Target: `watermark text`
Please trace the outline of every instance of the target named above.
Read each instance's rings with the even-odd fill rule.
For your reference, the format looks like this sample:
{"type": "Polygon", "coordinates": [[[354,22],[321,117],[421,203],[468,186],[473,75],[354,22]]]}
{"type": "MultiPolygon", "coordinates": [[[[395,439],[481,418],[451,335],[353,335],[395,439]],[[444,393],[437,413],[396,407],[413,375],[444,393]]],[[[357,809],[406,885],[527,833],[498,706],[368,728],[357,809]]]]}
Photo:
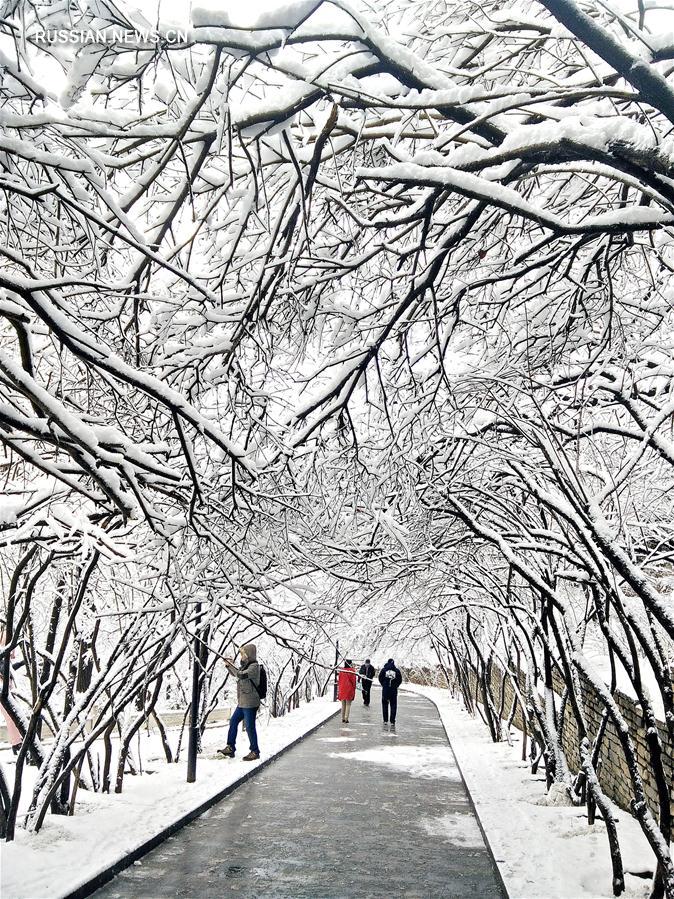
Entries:
{"type": "Polygon", "coordinates": [[[41,44],[66,44],[75,43],[84,45],[89,44],[123,44],[136,45],[140,44],[151,45],[170,43],[185,44],[189,42],[188,31],[179,29],[167,29],[161,32],[149,29],[136,29],[116,27],[109,27],[104,29],[96,29],[74,28],[38,29],[32,36],[34,41],[41,44]]]}

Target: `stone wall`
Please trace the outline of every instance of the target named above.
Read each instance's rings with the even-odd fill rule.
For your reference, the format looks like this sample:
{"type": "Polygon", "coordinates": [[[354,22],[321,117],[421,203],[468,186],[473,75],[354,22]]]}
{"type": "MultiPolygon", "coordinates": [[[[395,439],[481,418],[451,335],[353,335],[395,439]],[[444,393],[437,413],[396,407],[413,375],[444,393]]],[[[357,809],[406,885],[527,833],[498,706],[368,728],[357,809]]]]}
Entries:
{"type": "Polygon", "coordinates": [[[439,666],[415,666],[417,667],[402,666],[400,669],[403,676],[403,683],[407,682],[415,684],[433,686],[444,688],[449,687],[445,675],[439,666]]]}
{"type": "MultiPolygon", "coordinates": [[[[609,721],[602,743],[599,777],[603,790],[618,806],[629,811],[630,803],[634,796],[626,761],[613,724],[609,721]]],[[[652,809],[657,816],[657,791],[648,760],[649,756],[640,708],[637,702],[619,691],[615,691],[614,699],[627,723],[635,747],[646,794],[652,809]]],[[[602,718],[603,706],[601,699],[590,682],[581,679],[582,699],[591,740],[597,732],[602,718]]],[[[575,720],[568,702],[565,709],[562,742],[572,771],[580,767],[578,735],[575,720]]],[[[670,788],[674,780],[674,748],[670,745],[664,723],[658,721],[663,750],[664,766],[670,788]]],[[[496,710],[500,708],[503,672],[494,664],[491,671],[491,692],[496,710]]],[[[509,677],[505,683],[505,699],[503,718],[507,720],[512,706],[514,691],[509,677]]],[[[564,690],[563,680],[555,673],[553,684],[559,708],[564,690]]],[[[519,730],[524,729],[519,701],[513,723],[519,730]]],[[[477,685],[475,676],[471,673],[471,691],[474,698],[477,685]]],[[[525,678],[521,672],[518,679],[523,688],[525,678]]],[[[482,703],[481,691],[476,698],[482,703]]],[[[672,813],[674,816],[674,802],[672,802],[672,813]]]]}

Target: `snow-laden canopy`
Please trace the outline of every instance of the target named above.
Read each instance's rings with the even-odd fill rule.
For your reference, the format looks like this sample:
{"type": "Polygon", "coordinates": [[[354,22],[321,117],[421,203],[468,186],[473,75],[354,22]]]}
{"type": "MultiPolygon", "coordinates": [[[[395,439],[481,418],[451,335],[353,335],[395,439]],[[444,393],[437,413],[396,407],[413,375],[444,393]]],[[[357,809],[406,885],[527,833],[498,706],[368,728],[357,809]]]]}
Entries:
{"type": "MultiPolygon", "coordinates": [[[[2,7],[0,137],[0,473],[3,479],[0,527],[5,637],[3,699],[43,768],[28,823],[39,828],[47,808],[67,804],[62,784],[81,756],[69,753],[69,734],[95,710],[101,735],[135,702],[141,723],[169,688],[179,705],[188,661],[196,652],[206,686],[205,716],[226,675],[220,661],[231,645],[264,633],[281,647],[277,676],[291,694],[333,660],[333,646],[398,646],[467,683],[469,668],[486,686],[493,663],[516,682],[523,710],[544,748],[549,777],[568,781],[575,765],[608,822],[617,892],[623,878],[612,824],[595,771],[603,734],[588,732],[579,683],[592,682],[605,703],[605,718],[622,734],[624,722],[611,697],[619,682],[636,695],[647,727],[660,807],[649,809],[628,727],[623,743],[639,817],[659,861],[654,891],[674,896],[674,871],[669,855],[671,774],[663,768],[660,737],[674,744],[672,558],[674,210],[674,9],[637,2],[389,0],[375,5],[322,0],[181,7],[13,0],[2,7]],[[568,705],[582,741],[579,760],[565,759],[558,734],[568,705]],[[30,696],[9,696],[11,652],[26,657],[30,696]],[[62,737],[51,749],[39,741],[44,720],[62,737]],[[561,712],[552,692],[554,676],[566,686],[561,712]]],[[[495,739],[501,726],[486,689],[483,706],[495,739]]]]}

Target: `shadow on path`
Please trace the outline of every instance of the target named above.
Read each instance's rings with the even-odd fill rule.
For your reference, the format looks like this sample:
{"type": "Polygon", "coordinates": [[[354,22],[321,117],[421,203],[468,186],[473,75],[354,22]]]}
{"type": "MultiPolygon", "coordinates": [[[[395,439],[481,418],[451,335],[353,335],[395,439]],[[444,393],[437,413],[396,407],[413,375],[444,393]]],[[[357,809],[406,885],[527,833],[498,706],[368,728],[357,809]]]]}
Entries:
{"type": "Polygon", "coordinates": [[[99,899],[167,899],[171,897],[273,899],[441,899],[496,899],[503,895],[436,710],[431,701],[413,694],[400,693],[397,730],[383,728],[377,693],[367,709],[357,697],[347,726],[334,719],[156,849],[94,894],[99,899]]]}

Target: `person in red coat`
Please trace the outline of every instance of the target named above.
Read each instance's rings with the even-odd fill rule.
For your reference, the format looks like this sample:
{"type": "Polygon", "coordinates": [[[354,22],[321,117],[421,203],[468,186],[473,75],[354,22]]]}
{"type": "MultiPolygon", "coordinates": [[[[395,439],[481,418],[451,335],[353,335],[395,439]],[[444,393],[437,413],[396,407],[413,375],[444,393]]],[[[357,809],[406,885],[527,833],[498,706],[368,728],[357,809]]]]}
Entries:
{"type": "Polygon", "coordinates": [[[337,697],[342,705],[342,723],[348,723],[351,704],[355,697],[356,687],[356,673],[354,668],[350,659],[346,659],[343,667],[339,670],[338,677],[338,686],[337,697]]]}

